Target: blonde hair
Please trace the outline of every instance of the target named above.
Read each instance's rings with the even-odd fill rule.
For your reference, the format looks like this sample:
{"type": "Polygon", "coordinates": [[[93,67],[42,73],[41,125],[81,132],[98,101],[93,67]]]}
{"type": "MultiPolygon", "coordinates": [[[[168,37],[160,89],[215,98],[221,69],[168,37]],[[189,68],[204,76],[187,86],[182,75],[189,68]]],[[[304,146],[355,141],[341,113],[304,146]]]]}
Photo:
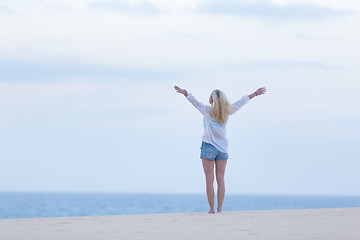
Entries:
{"type": "Polygon", "coordinates": [[[229,115],[235,111],[234,107],[228,102],[226,97],[224,93],[222,91],[218,90],[214,90],[213,92],[212,90],[211,96],[213,101],[212,106],[211,117],[215,118],[218,123],[220,124],[224,124],[227,120],[229,115]]]}

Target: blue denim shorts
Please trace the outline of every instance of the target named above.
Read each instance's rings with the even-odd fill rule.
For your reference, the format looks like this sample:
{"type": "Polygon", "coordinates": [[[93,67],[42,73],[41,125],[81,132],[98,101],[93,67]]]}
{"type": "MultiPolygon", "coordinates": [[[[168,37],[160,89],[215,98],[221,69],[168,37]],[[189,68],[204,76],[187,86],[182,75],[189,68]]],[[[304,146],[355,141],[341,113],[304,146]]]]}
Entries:
{"type": "Polygon", "coordinates": [[[203,141],[201,147],[201,151],[200,158],[203,158],[211,160],[226,160],[229,158],[228,153],[225,153],[221,152],[218,150],[212,145],[203,141]]]}

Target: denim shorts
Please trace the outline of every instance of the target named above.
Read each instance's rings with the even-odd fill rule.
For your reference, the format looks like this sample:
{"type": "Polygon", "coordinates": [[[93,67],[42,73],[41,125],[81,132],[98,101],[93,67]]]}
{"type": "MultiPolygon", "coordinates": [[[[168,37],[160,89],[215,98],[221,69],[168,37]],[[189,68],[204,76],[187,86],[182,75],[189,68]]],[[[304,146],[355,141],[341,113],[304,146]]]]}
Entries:
{"type": "Polygon", "coordinates": [[[228,153],[225,153],[221,152],[218,150],[212,145],[203,141],[201,147],[201,151],[200,158],[203,158],[211,160],[226,160],[229,158],[228,153]]]}

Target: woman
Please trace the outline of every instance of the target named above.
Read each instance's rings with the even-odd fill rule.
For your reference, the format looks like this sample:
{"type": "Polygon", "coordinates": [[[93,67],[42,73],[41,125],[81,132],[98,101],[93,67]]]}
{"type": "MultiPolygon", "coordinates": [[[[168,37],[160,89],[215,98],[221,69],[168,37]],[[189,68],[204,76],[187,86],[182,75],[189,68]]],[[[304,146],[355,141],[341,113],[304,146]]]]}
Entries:
{"type": "Polygon", "coordinates": [[[265,94],[267,88],[260,88],[251,94],[243,97],[238,101],[231,105],[227,100],[225,94],[219,90],[214,90],[211,94],[209,100],[211,106],[205,105],[197,101],[193,95],[175,85],[175,90],[179,93],[183,94],[201,113],[204,117],[203,121],[204,127],[204,134],[202,138],[201,154],[200,157],[201,158],[206,179],[206,189],[209,206],[210,208],[209,213],[215,213],[214,206],[214,198],[215,196],[213,184],[214,180],[214,164],[215,166],[215,173],[218,186],[217,191],[217,197],[218,203],[217,212],[221,212],[225,193],[225,184],[224,179],[225,169],[228,157],[227,147],[228,143],[226,137],[226,127],[228,116],[235,113],[251,99],[260,95],[265,94]]]}

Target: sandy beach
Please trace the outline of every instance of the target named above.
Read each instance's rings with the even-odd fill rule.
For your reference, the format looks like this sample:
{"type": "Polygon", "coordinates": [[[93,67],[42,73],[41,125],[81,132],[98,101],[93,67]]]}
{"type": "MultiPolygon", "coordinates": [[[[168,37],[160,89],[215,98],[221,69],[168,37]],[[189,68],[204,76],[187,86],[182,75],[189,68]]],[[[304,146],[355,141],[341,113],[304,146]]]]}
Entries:
{"type": "Polygon", "coordinates": [[[113,239],[205,239],[321,239],[338,239],[345,240],[360,239],[360,208],[336,208],[330,209],[286,210],[247,211],[225,212],[219,214],[195,213],[153,214],[79,217],[17,219],[0,219],[0,236],[1,240],[62,239],[70,240],[91,239],[97,240],[104,239],[108,240],[113,239]]]}

